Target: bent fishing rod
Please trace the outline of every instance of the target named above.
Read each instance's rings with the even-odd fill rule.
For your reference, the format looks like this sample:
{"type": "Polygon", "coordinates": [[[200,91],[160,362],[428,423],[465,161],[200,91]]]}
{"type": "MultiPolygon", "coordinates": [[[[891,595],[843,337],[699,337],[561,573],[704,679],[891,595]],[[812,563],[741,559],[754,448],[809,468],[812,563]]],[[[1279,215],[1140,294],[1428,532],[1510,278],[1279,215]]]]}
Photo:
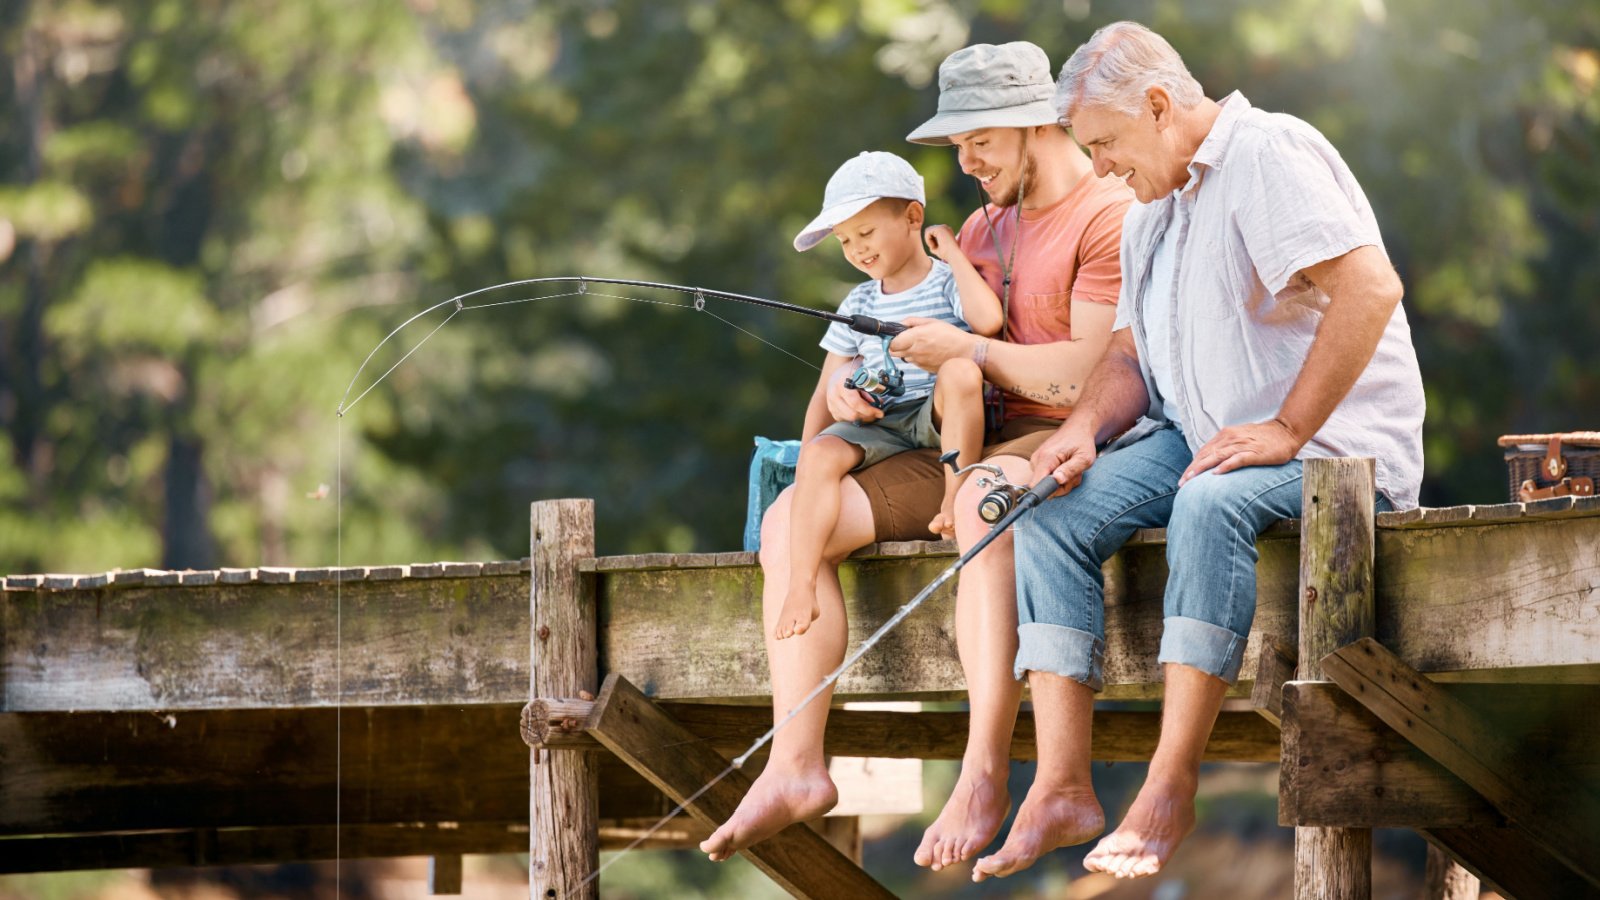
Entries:
{"type": "MultiPolygon", "coordinates": [[[[589,294],[589,285],[606,285],[644,288],[675,292],[692,296],[694,311],[705,311],[706,298],[725,300],[803,315],[845,325],[857,333],[889,339],[907,330],[906,325],[863,315],[847,315],[754,296],[707,288],[641,280],[577,275],[545,277],[512,281],[473,290],[433,305],[412,316],[384,337],[365,358],[348,385],[337,410],[340,418],[407,359],[452,318],[464,311],[589,294]],[[371,361],[388,342],[415,321],[433,312],[451,306],[455,307],[444,320],[353,401],[349,400],[350,393],[371,361]],[[551,295],[507,301],[472,303],[466,301],[479,295],[506,288],[557,284],[576,285],[576,289],[551,295]]],[[[612,294],[600,294],[609,297],[619,296],[612,294]]]]}

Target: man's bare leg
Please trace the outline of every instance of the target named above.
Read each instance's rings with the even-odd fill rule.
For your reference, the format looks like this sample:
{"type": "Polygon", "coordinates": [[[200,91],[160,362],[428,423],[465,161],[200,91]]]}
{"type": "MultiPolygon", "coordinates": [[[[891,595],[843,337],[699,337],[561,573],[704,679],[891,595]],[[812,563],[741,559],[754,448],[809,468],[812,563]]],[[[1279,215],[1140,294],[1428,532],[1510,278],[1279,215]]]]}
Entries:
{"type": "Polygon", "coordinates": [[[1126,879],[1154,875],[1168,861],[1180,842],[1193,830],[1195,822],[1194,802],[1202,753],[1217,718],[1227,686],[1224,681],[1189,666],[1169,663],[1165,667],[1165,693],[1161,736],[1145,782],[1121,825],[1094,848],[1084,861],[1085,868],[1126,879]]]}
{"type": "Polygon", "coordinates": [[[1042,855],[1058,848],[1083,843],[1102,832],[1105,816],[1094,794],[1090,778],[1090,744],[1094,692],[1081,682],[1058,675],[1036,671],[1029,674],[1040,759],[1036,778],[1019,809],[1005,843],[997,853],[977,860],[973,874],[974,882],[991,876],[1002,877],[1031,866],[1042,855]]]}
{"type": "Polygon", "coordinates": [[[802,447],[797,466],[793,500],[789,505],[788,559],[793,561],[785,578],[788,588],[780,610],[767,612],[765,626],[768,633],[779,640],[806,633],[820,614],[817,592],[818,579],[827,545],[837,526],[841,507],[840,494],[847,484],[859,491],[859,486],[845,476],[863,460],[865,452],[859,447],[833,435],[818,435],[802,447]]]}
{"type": "MultiPolygon", "coordinates": [[[[1017,649],[1017,618],[1011,534],[1008,530],[963,568],[958,584],[955,619],[958,649],[966,681],[970,708],[969,736],[958,781],[937,820],[926,830],[914,861],[937,870],[973,857],[993,840],[1011,807],[1007,787],[1011,742],[1023,685],[1012,675],[1017,649]]],[[[977,504],[987,489],[977,487],[976,479],[968,479],[958,494],[955,503],[958,546],[968,548],[991,528],[977,514],[977,504]]],[[[1002,466],[1010,480],[1025,481],[1030,472],[1027,461],[1017,457],[998,457],[988,461],[1002,466]]]]}
{"type": "MultiPolygon", "coordinates": [[[[872,513],[866,495],[853,478],[842,481],[839,521],[825,544],[823,560],[817,572],[817,601],[824,614],[806,634],[780,641],[773,638],[773,626],[787,590],[790,510],[795,492],[787,489],[768,511],[763,521],[762,544],[764,631],[772,681],[774,722],[782,718],[843,659],[847,638],[845,614],[836,566],[848,553],[875,540],[872,513]]],[[[699,846],[714,861],[725,860],[741,849],[777,833],[791,823],[817,818],[837,803],[837,792],[824,763],[823,738],[831,690],[818,697],[774,737],[769,762],[731,817],[699,846]]]]}

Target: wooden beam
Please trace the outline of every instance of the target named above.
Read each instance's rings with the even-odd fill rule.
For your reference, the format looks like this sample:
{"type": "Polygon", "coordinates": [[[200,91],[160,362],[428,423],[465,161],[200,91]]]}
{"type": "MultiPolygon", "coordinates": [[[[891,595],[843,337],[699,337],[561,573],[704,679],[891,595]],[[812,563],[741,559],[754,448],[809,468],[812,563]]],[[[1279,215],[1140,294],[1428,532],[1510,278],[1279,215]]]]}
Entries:
{"type": "Polygon", "coordinates": [[[430,856],[428,878],[430,895],[458,895],[462,893],[463,883],[463,857],[459,854],[447,854],[430,856]]]}
{"type": "Polygon", "coordinates": [[[1263,638],[1263,647],[1260,655],[1250,701],[1252,708],[1274,726],[1281,726],[1283,685],[1295,678],[1297,667],[1297,653],[1295,648],[1274,637],[1263,638]]]}
{"type": "Polygon", "coordinates": [[[1412,745],[1331,682],[1291,682],[1284,686],[1283,759],[1280,769],[1279,823],[1286,826],[1435,827],[1496,826],[1504,823],[1504,818],[1464,783],[1412,745]]]}
{"type": "Polygon", "coordinates": [[[1512,828],[1467,827],[1418,830],[1431,846],[1441,849],[1468,871],[1480,878],[1484,885],[1510,900],[1542,900],[1547,897],[1565,900],[1598,900],[1600,890],[1567,867],[1555,861],[1549,853],[1520,829],[1512,828]]]}
{"type": "MultiPolygon", "coordinates": [[[[1375,630],[1374,549],[1375,477],[1372,459],[1306,459],[1303,464],[1301,539],[1299,550],[1299,677],[1306,680],[1322,680],[1319,662],[1325,653],[1375,630]]],[[[1363,829],[1296,827],[1295,897],[1299,900],[1368,900],[1371,895],[1371,832],[1363,829]]],[[[1280,777],[1280,795],[1286,790],[1280,777]]]]}
{"type": "MultiPolygon", "coordinates": [[[[700,745],[693,734],[671,719],[626,680],[614,674],[606,679],[589,732],[681,804],[687,802],[687,812],[705,824],[720,824],[730,816],[749,787],[749,779],[736,769],[711,784],[728,767],[727,759],[700,745]]],[[[759,868],[796,897],[830,898],[834,897],[893,898],[890,893],[815,832],[802,825],[792,825],[775,836],[742,851],[759,868]]]]}
{"type": "MultiPolygon", "coordinates": [[[[579,561],[594,557],[594,513],[592,500],[553,500],[534,503],[531,510],[530,697],[593,695],[598,686],[595,607],[592,579],[579,573],[579,561]]],[[[530,897],[598,899],[599,846],[597,829],[599,777],[598,754],[583,752],[553,754],[538,748],[530,748],[529,849],[530,897]]]]}
{"type": "MultiPolygon", "coordinates": [[[[911,712],[841,709],[830,712],[824,751],[833,756],[961,760],[969,731],[969,715],[964,712],[911,712]]],[[[712,749],[729,756],[741,753],[773,724],[770,710],[751,707],[661,702],[660,707],[712,749]]],[[[1111,762],[1148,762],[1159,738],[1159,712],[1097,710],[1094,714],[1092,759],[1111,762]]],[[[1205,750],[1206,761],[1277,762],[1279,757],[1278,731],[1254,712],[1227,711],[1220,713],[1205,750]]],[[[536,702],[546,717],[544,746],[554,749],[599,748],[598,741],[583,731],[595,705],[586,701],[550,700],[536,702]]],[[[1012,758],[1029,762],[1038,759],[1032,712],[1020,713],[1013,733],[1012,758]]],[[[524,719],[541,720],[537,714],[524,719]]]]}
{"type": "Polygon", "coordinates": [[[0,874],[9,874],[120,868],[167,868],[197,866],[249,865],[329,859],[342,858],[402,857],[438,854],[506,854],[524,852],[528,840],[526,823],[453,823],[405,824],[292,827],[197,829],[0,838],[0,874]]]}
{"type": "Polygon", "coordinates": [[[1374,640],[1367,639],[1329,654],[1323,661],[1324,670],[1352,696],[1392,728],[1469,785],[1550,853],[1599,889],[1600,880],[1600,799],[1579,782],[1553,774],[1542,759],[1529,757],[1500,736],[1489,721],[1415,671],[1374,640]]]}

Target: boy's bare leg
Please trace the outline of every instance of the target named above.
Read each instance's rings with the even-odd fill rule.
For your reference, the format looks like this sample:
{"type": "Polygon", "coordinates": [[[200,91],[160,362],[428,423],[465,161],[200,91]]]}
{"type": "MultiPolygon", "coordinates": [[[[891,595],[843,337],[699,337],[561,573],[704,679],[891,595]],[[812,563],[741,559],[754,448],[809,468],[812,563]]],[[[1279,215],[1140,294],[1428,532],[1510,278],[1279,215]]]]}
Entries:
{"type": "Polygon", "coordinates": [[[991,876],[1002,877],[1028,867],[1041,856],[1057,848],[1082,843],[1103,831],[1105,818],[1090,782],[1090,742],[1093,706],[1093,690],[1078,681],[1055,674],[1034,671],[1029,676],[1037,734],[1039,762],[1035,780],[1021,806],[1001,850],[976,862],[972,876],[976,882],[991,876]]]}
{"type": "Polygon", "coordinates": [[[766,622],[767,630],[778,640],[806,633],[820,613],[817,596],[818,568],[822,562],[825,546],[839,519],[840,497],[847,474],[864,459],[862,448],[831,435],[818,435],[802,447],[797,465],[793,499],[790,505],[790,524],[788,540],[790,568],[787,579],[787,594],[781,609],[766,622]]]}
{"type": "MultiPolygon", "coordinates": [[[[957,467],[965,467],[978,461],[982,450],[984,433],[983,384],[982,370],[969,358],[953,358],[944,363],[938,371],[933,394],[935,426],[940,430],[941,453],[957,450],[957,467]]],[[[946,538],[954,538],[956,534],[955,497],[966,476],[957,477],[947,467],[944,472],[945,488],[939,514],[929,524],[929,531],[946,538]]]]}
{"type": "MultiPolygon", "coordinates": [[[[787,593],[790,507],[795,501],[795,490],[786,490],[769,510],[763,521],[761,560],[764,573],[763,600],[766,627],[764,632],[772,679],[774,722],[780,720],[843,659],[847,636],[843,600],[836,569],[839,560],[876,538],[869,499],[854,479],[845,479],[841,489],[839,520],[824,548],[824,559],[817,573],[817,597],[824,614],[808,633],[781,642],[773,636],[773,623],[787,593]]],[[[715,861],[725,860],[739,850],[773,835],[791,823],[819,817],[837,802],[837,792],[824,762],[823,740],[831,690],[818,697],[775,736],[769,762],[729,820],[699,846],[715,861]]]]}
{"type": "MultiPolygon", "coordinates": [[[[1012,675],[1017,649],[1017,619],[1012,536],[1008,529],[963,568],[958,584],[955,623],[960,658],[965,676],[970,710],[969,736],[958,781],[938,818],[927,830],[913,859],[936,870],[970,859],[993,840],[1011,807],[1007,785],[1012,737],[1023,686],[1012,675]]],[[[969,479],[958,494],[955,507],[958,546],[968,548],[991,529],[977,514],[977,505],[985,490],[969,479]]],[[[1009,480],[1024,481],[1031,471],[1026,459],[1002,456],[988,460],[1004,469],[1009,480]]]]}
{"type": "Polygon", "coordinates": [[[1194,802],[1202,753],[1213,728],[1227,688],[1225,681],[1192,667],[1169,662],[1164,668],[1165,687],[1161,736],[1145,783],[1118,829],[1101,841],[1084,860],[1085,869],[1109,873],[1119,878],[1136,878],[1155,874],[1170,858],[1178,845],[1195,826],[1194,802]]]}

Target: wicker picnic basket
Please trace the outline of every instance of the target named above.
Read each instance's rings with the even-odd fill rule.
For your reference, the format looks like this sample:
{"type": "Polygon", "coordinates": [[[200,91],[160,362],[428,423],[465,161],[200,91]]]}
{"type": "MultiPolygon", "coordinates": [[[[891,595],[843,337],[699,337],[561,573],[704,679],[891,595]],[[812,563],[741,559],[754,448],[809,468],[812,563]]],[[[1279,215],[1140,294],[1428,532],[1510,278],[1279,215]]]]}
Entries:
{"type": "Polygon", "coordinates": [[[1600,430],[1546,434],[1504,435],[1497,441],[1504,450],[1508,468],[1510,500],[1518,502],[1565,496],[1590,496],[1594,494],[1596,482],[1600,480],[1600,430]]]}

